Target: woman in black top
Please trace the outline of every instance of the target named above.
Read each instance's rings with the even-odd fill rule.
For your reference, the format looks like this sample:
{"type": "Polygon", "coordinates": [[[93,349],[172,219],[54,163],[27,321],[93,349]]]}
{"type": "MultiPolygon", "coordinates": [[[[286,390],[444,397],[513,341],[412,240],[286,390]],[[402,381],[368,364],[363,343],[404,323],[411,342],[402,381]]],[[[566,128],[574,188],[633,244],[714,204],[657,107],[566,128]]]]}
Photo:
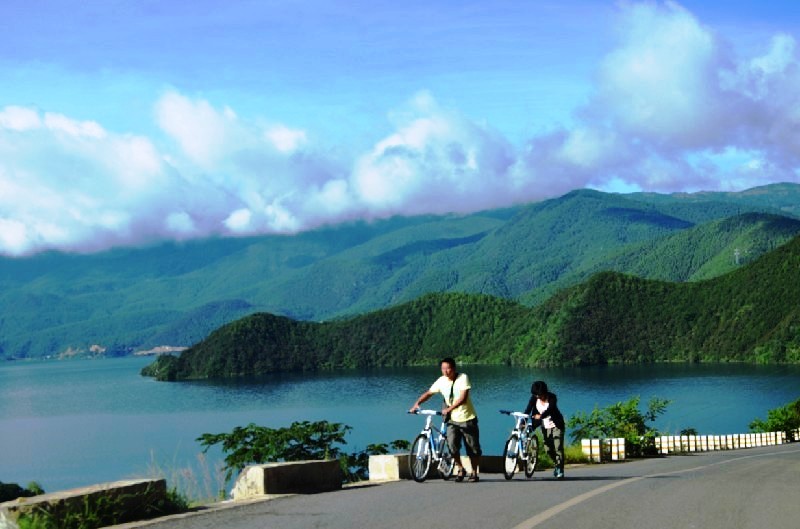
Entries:
{"type": "Polygon", "coordinates": [[[554,477],[564,479],[564,447],[565,425],[564,417],[558,408],[556,395],[548,391],[547,384],[543,381],[535,381],[531,387],[531,397],[525,411],[526,414],[531,414],[534,420],[541,420],[544,437],[544,441],[547,447],[548,454],[555,464],[554,477]]]}

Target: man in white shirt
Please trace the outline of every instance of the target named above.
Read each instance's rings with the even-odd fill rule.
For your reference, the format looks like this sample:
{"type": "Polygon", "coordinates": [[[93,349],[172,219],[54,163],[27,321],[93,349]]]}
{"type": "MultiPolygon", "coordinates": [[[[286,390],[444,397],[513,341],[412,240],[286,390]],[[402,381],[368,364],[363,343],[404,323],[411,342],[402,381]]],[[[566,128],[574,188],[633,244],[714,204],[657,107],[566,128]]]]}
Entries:
{"type": "Polygon", "coordinates": [[[479,481],[479,466],[482,453],[479,438],[478,418],[470,396],[471,385],[467,374],[457,372],[455,359],[449,357],[442,360],[440,364],[442,375],[428,390],[421,394],[410,410],[412,412],[418,409],[420,405],[437,393],[441,393],[444,398],[444,406],[442,413],[448,418],[447,433],[447,441],[454,458],[456,469],[456,481],[463,481],[466,476],[466,472],[461,462],[460,453],[462,438],[473,470],[468,479],[471,483],[479,481]]]}

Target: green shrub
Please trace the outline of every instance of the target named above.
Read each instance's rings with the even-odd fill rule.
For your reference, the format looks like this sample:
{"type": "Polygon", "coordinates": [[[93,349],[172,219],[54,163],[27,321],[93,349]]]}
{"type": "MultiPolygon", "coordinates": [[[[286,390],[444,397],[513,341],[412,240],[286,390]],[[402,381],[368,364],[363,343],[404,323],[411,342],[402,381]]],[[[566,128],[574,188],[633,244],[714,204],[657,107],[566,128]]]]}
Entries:
{"type": "Polygon", "coordinates": [[[781,407],[769,410],[766,421],[757,418],[750,423],[749,427],[752,432],[764,432],[781,431],[786,433],[788,440],[797,441],[795,432],[800,426],[800,398],[792,402],[781,407]]]}
{"type": "Polygon", "coordinates": [[[574,442],[578,442],[584,438],[624,438],[626,443],[626,450],[629,455],[634,456],[650,455],[655,452],[654,441],[659,432],[648,423],[653,421],[664,412],[670,401],[654,397],[649,401],[647,411],[643,412],[639,410],[640,397],[636,396],[625,402],[619,402],[602,409],[595,408],[590,414],[580,412],[571,417],[568,424],[574,442]]]}

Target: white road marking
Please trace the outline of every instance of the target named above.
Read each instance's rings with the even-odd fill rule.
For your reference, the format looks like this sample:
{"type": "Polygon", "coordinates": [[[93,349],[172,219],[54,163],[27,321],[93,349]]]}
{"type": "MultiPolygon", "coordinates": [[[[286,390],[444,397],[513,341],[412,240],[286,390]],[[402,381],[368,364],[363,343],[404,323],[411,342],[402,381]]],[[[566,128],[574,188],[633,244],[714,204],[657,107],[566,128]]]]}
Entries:
{"type": "Polygon", "coordinates": [[[784,454],[788,452],[800,452],[800,450],[792,450],[788,451],[773,452],[761,454],[754,454],[682,470],[658,473],[642,476],[633,477],[617,482],[609,484],[577,496],[544,511],[515,526],[513,529],[532,529],[551,518],[572,507],[592,498],[621,486],[630,484],[645,479],[683,473],[696,471],[715,466],[738,461],[750,458],[784,454]]]}

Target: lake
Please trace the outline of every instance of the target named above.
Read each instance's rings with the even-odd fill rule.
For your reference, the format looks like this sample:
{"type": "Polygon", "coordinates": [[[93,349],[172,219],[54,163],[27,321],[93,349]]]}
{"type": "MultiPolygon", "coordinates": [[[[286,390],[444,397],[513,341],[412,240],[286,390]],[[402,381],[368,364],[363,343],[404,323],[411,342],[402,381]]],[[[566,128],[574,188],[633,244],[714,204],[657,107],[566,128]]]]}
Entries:
{"type": "MultiPolygon", "coordinates": [[[[220,452],[211,452],[205,462],[197,460],[202,447],[194,440],[203,433],[222,433],[250,423],[277,428],[301,420],[327,420],[351,425],[346,451],[361,450],[371,443],[414,438],[424,419],[404,413],[439,374],[439,366],[275,375],[235,381],[165,383],[139,376],[139,370],[154,359],[131,357],[116,359],[39,362],[7,362],[0,365],[0,481],[22,484],[35,480],[48,492],[126,478],[152,476],[157,466],[170,480],[194,472],[194,481],[214,480],[203,473],[220,465],[220,452]]],[[[800,398],[800,366],[706,365],[665,364],[661,365],[539,369],[479,366],[462,366],[473,383],[473,400],[479,415],[482,445],[486,454],[499,454],[513,421],[497,412],[502,408],[522,409],[527,403],[531,381],[543,378],[557,395],[566,418],[639,395],[644,406],[653,395],[673,401],[655,425],[671,434],[691,426],[703,434],[745,433],[754,417],[766,418],[766,411],[800,398]]],[[[438,409],[440,400],[436,397],[427,404],[438,409]]]]}

